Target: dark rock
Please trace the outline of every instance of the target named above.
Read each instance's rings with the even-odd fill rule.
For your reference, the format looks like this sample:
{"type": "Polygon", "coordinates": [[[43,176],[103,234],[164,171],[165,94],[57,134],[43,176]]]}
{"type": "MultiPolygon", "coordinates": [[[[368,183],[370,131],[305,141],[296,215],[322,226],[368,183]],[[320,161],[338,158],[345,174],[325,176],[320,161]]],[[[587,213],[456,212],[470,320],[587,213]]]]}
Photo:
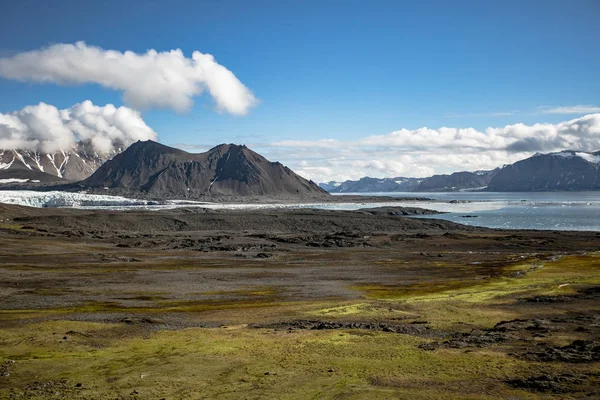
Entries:
{"type": "Polygon", "coordinates": [[[255,255],[256,258],[271,258],[274,256],[271,254],[262,252],[255,255]]]}
{"type": "Polygon", "coordinates": [[[217,197],[245,196],[323,199],[329,197],[328,193],[311,181],[306,180],[278,162],[270,162],[263,157],[244,146],[229,144],[222,144],[202,154],[192,154],[151,141],[139,141],[130,146],[127,150],[105,163],[91,176],[79,184],[82,189],[95,190],[107,194],[144,195],[164,199],[168,198],[187,199],[204,199],[217,197]]]}
{"type": "Polygon", "coordinates": [[[525,353],[523,357],[529,360],[551,362],[582,363],[590,363],[600,361],[600,343],[590,340],[574,340],[571,344],[560,347],[548,347],[540,351],[534,351],[525,353]]]}
{"type": "Polygon", "coordinates": [[[590,377],[585,374],[571,374],[549,375],[545,374],[523,378],[516,378],[507,381],[507,384],[515,388],[524,389],[536,392],[566,393],[575,391],[577,389],[572,386],[582,385],[590,377]]]}
{"type": "Polygon", "coordinates": [[[355,322],[333,322],[313,320],[295,320],[295,321],[276,323],[272,324],[256,325],[253,327],[260,328],[282,329],[289,330],[323,330],[346,329],[353,329],[405,334],[418,335],[424,335],[429,331],[429,327],[420,325],[400,324],[375,323],[355,322]]]}

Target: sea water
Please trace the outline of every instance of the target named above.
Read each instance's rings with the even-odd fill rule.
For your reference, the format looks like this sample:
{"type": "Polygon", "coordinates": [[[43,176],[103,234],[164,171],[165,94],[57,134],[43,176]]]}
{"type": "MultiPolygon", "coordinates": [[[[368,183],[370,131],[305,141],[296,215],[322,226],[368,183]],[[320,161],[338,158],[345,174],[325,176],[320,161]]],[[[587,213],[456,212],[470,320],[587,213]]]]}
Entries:
{"type": "Polygon", "coordinates": [[[448,213],[423,217],[443,219],[463,224],[493,228],[516,229],[561,230],[600,231],[600,192],[464,192],[418,193],[368,193],[373,196],[384,195],[395,197],[425,197],[435,200],[435,202],[420,202],[420,207],[434,209],[448,213]],[[441,202],[440,206],[435,206],[437,202],[441,202]]]}

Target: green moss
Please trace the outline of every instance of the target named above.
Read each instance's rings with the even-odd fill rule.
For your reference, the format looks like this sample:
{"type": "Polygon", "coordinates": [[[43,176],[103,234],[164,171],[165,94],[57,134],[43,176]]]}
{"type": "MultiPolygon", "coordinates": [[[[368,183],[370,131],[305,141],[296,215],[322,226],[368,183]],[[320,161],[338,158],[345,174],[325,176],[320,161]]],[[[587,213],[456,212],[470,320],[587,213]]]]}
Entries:
{"type": "Polygon", "coordinates": [[[255,329],[189,329],[178,331],[161,331],[142,338],[121,339],[109,332],[120,327],[111,325],[70,322],[49,322],[33,326],[6,330],[0,333],[0,357],[16,360],[9,386],[4,382],[0,388],[0,397],[7,394],[8,387],[21,388],[32,379],[42,382],[68,377],[71,382],[84,382],[88,398],[114,398],[114,394],[127,395],[134,388],[140,392],[142,398],[181,397],[194,396],[199,393],[208,398],[280,398],[285,399],[332,398],[337,395],[349,398],[397,398],[405,394],[412,398],[481,398],[482,381],[486,383],[489,398],[505,398],[514,392],[500,382],[508,374],[515,373],[525,366],[524,362],[493,352],[466,353],[454,350],[424,352],[416,346],[424,340],[404,335],[378,333],[367,335],[354,335],[350,332],[310,331],[289,333],[255,329]],[[68,330],[76,330],[88,335],[62,341],[62,334],[68,330]],[[105,340],[105,348],[92,348],[90,342],[105,340]]]}
{"type": "MultiPolygon", "coordinates": [[[[351,330],[333,330],[281,331],[249,328],[246,323],[299,318],[393,321],[427,321],[431,327],[450,332],[490,326],[500,321],[523,317],[513,305],[519,297],[543,293],[566,294],[585,284],[600,284],[600,256],[589,254],[542,261],[533,259],[509,264],[490,279],[455,280],[398,286],[375,284],[354,287],[365,295],[361,300],[283,302],[278,292],[269,287],[209,293],[229,299],[202,301],[171,301],[155,293],[129,293],[125,299],[146,302],[143,307],[126,307],[120,302],[89,302],[77,307],[49,310],[22,310],[0,311],[0,320],[7,324],[0,332],[0,364],[7,359],[15,360],[9,377],[0,379],[0,399],[23,393],[25,398],[36,398],[26,390],[26,384],[69,378],[69,384],[83,383],[84,390],[80,394],[49,392],[37,398],[74,398],[78,396],[97,399],[128,398],[135,388],[138,398],[250,398],[304,399],[309,398],[379,399],[474,399],[539,398],[535,394],[509,387],[504,382],[508,377],[523,376],[560,369],[561,365],[539,364],[506,355],[502,348],[421,350],[418,345],[431,339],[391,333],[351,330]],[[184,313],[195,321],[227,321],[229,328],[197,328],[155,331],[155,327],[61,320],[26,324],[26,319],[84,313],[168,314],[173,312],[184,313]]],[[[588,367],[570,366],[573,373],[588,367]]]]}
{"type": "Polygon", "coordinates": [[[438,282],[426,282],[404,286],[376,284],[353,286],[352,289],[365,292],[365,297],[376,299],[417,300],[432,300],[446,298],[459,298],[471,301],[485,301],[498,296],[528,292],[535,290],[541,293],[564,293],[570,290],[564,288],[571,285],[592,284],[600,284],[600,257],[596,253],[587,255],[567,256],[551,261],[516,264],[506,267],[503,274],[486,280],[478,279],[461,279],[438,282]]]}

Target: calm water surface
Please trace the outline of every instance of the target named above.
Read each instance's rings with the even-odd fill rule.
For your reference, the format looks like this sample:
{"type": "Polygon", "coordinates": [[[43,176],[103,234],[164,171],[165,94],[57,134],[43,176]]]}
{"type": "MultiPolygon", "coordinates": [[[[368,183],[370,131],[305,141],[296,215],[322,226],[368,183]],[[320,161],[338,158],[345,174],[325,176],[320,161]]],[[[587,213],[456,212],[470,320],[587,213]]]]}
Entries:
{"type": "Polygon", "coordinates": [[[449,211],[448,214],[425,217],[444,219],[463,224],[496,228],[519,229],[600,231],[600,192],[527,192],[523,193],[509,192],[453,192],[451,193],[372,193],[368,195],[387,195],[395,197],[426,197],[437,201],[422,203],[421,207],[435,209],[441,211],[449,211]],[[436,204],[438,200],[444,203],[436,204]],[[466,215],[473,216],[465,219],[466,215]],[[457,201],[450,203],[453,199],[457,201]]]}

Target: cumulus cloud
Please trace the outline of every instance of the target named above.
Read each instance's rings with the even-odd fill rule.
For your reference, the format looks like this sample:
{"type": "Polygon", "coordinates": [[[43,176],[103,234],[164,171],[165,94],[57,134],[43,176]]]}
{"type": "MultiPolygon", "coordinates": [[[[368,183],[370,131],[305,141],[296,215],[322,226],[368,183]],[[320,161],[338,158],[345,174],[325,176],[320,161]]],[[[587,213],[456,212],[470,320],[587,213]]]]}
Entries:
{"type": "Polygon", "coordinates": [[[379,177],[394,177],[398,176],[419,177],[429,176],[435,173],[447,173],[468,170],[492,169],[530,156],[537,152],[549,152],[569,149],[587,151],[600,150],[600,112],[556,124],[541,124],[526,125],[521,123],[479,131],[473,128],[445,128],[433,129],[425,127],[414,130],[404,129],[380,135],[373,135],[350,141],[327,139],[312,141],[282,141],[270,144],[265,150],[271,159],[280,160],[305,177],[321,182],[332,180],[357,179],[364,176],[379,177]]]}
{"type": "Polygon", "coordinates": [[[546,114],[570,114],[572,115],[577,114],[581,114],[600,113],[600,107],[591,105],[577,105],[575,106],[549,107],[549,106],[538,107],[541,113],[546,114]]]}
{"type": "Polygon", "coordinates": [[[25,107],[21,110],[5,114],[0,113],[0,149],[20,149],[50,153],[62,150],[69,150],[79,141],[84,141],[90,144],[94,150],[100,153],[106,153],[114,148],[125,147],[139,140],[157,140],[157,135],[144,121],[138,111],[123,106],[118,108],[111,104],[104,106],[96,106],[89,100],[66,109],[60,110],[52,105],[41,103],[37,105],[25,107]]]}
{"type": "Polygon", "coordinates": [[[189,110],[193,104],[193,98],[200,95],[207,90],[214,99],[218,110],[237,115],[244,115],[258,102],[251,91],[239,81],[231,71],[217,62],[212,55],[194,51],[191,58],[187,58],[180,49],[162,52],[148,50],[144,55],[129,51],[121,52],[88,45],[82,41],[74,44],[57,44],[38,50],[19,53],[9,57],[0,58],[0,76],[9,79],[28,82],[53,83],[61,85],[86,84],[93,83],[122,92],[125,103],[139,109],[152,107],[169,108],[182,112],[189,110]]]}

